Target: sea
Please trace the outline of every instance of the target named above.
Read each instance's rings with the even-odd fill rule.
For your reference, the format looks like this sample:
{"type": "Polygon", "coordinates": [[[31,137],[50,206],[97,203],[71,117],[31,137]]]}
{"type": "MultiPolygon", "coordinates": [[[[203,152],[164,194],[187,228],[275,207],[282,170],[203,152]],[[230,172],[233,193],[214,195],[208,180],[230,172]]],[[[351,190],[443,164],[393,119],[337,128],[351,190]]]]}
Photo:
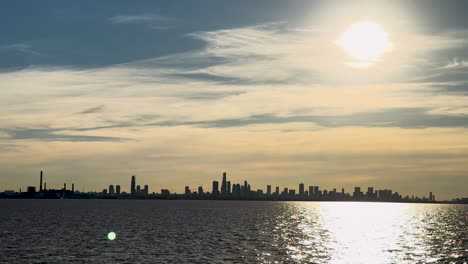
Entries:
{"type": "Polygon", "coordinates": [[[241,201],[107,200],[66,200],[0,200],[0,263],[354,263],[468,263],[468,205],[359,202],[289,202],[241,201]]]}

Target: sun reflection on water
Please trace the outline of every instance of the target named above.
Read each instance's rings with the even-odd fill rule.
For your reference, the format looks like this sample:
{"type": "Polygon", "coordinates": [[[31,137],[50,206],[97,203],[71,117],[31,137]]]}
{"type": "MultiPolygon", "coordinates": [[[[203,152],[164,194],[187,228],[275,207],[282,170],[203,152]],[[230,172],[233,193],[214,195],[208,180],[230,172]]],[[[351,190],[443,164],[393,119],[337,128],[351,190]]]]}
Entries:
{"type": "Polygon", "coordinates": [[[330,246],[337,254],[333,254],[332,262],[337,263],[384,263],[391,258],[391,252],[400,250],[398,247],[398,239],[403,233],[402,224],[408,221],[409,214],[406,212],[412,208],[398,204],[353,203],[330,203],[319,207],[324,216],[322,223],[325,229],[330,230],[331,235],[334,239],[330,246]]]}
{"type": "MultiPolygon", "coordinates": [[[[318,263],[440,263],[450,258],[461,259],[465,254],[462,243],[463,239],[451,240],[459,230],[451,230],[460,224],[453,221],[466,221],[466,218],[460,220],[454,217],[453,208],[442,205],[425,205],[382,203],[356,203],[350,202],[316,203],[288,203],[281,209],[284,213],[276,221],[276,227],[274,233],[278,234],[275,239],[278,245],[283,245],[291,261],[302,263],[309,262],[318,263]],[[448,256],[446,252],[455,252],[448,256]]],[[[463,206],[459,210],[467,210],[463,206]]]]}

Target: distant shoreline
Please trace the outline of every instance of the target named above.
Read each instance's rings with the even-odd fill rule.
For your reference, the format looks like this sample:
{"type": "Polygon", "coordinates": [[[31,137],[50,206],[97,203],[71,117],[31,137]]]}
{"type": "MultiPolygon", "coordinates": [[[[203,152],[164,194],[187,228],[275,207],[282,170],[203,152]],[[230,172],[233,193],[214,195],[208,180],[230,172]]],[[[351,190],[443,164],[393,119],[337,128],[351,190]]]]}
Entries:
{"type": "Polygon", "coordinates": [[[208,198],[204,199],[200,198],[199,199],[179,197],[111,197],[78,197],[62,198],[40,197],[9,196],[8,197],[0,196],[0,200],[135,200],[142,201],[146,200],[161,201],[248,201],[271,202],[348,202],[371,203],[383,203],[422,204],[468,204],[468,201],[464,199],[459,201],[391,201],[377,201],[355,200],[311,200],[289,199],[247,199],[249,198],[242,199],[228,198],[218,199],[208,198]]]}

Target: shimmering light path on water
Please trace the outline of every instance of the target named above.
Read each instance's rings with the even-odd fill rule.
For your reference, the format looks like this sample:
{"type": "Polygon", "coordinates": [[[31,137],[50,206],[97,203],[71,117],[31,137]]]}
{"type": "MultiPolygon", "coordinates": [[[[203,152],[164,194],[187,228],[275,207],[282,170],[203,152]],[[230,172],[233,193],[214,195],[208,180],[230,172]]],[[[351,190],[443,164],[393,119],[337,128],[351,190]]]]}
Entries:
{"type": "Polygon", "coordinates": [[[113,200],[0,200],[0,263],[17,262],[31,263],[38,262],[57,263],[61,262],[138,263],[168,262],[173,263],[212,263],[229,262],[252,263],[294,262],[301,263],[463,263],[468,261],[467,235],[468,205],[402,204],[381,203],[289,202],[203,201],[135,201],[113,200]],[[111,229],[119,237],[112,241],[107,238],[111,229]]]}

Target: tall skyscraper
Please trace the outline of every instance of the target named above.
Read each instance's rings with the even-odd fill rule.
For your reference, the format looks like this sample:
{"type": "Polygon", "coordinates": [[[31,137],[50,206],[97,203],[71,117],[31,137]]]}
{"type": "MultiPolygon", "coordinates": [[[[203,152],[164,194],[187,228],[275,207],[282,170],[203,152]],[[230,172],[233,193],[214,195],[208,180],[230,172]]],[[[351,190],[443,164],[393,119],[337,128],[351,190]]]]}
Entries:
{"type": "Polygon", "coordinates": [[[372,200],[374,198],[373,196],[374,190],[373,192],[373,187],[368,187],[367,191],[366,196],[368,200],[372,200]]]}
{"type": "Polygon", "coordinates": [[[136,193],[136,188],[135,190],[136,185],[136,181],[135,176],[132,176],[131,181],[131,189],[130,191],[132,196],[134,196],[136,193]]]}
{"type": "Polygon", "coordinates": [[[146,197],[149,193],[149,186],[148,185],[144,185],[144,187],[143,192],[146,197]]]}
{"type": "Polygon", "coordinates": [[[42,185],[43,181],[43,171],[40,171],[40,182],[39,191],[42,192],[43,188],[43,183],[42,185]]]}
{"type": "Polygon", "coordinates": [[[140,185],[137,185],[136,190],[136,194],[139,195],[141,194],[141,189],[140,185]]]}
{"type": "Polygon", "coordinates": [[[271,185],[267,185],[267,195],[270,196],[271,194],[271,185]]]}
{"type": "Polygon", "coordinates": [[[120,187],[121,189],[120,185],[116,185],[116,195],[120,195],[121,194],[121,190],[120,187]]]}
{"type": "Polygon", "coordinates": [[[114,190],[114,186],[113,185],[109,185],[108,191],[109,195],[114,195],[115,191],[114,190]]]}
{"type": "Polygon", "coordinates": [[[204,191],[202,186],[199,186],[198,189],[198,194],[200,195],[204,195],[204,191]]]}
{"type": "Polygon", "coordinates": [[[301,183],[299,185],[299,195],[300,197],[304,197],[304,185],[305,184],[301,183]]]}
{"type": "Polygon", "coordinates": [[[213,181],[212,186],[212,195],[218,195],[219,193],[219,185],[218,181],[213,181]]]}
{"type": "Polygon", "coordinates": [[[226,172],[223,172],[223,177],[221,187],[221,194],[224,195],[226,194],[227,190],[227,185],[226,172]]]}
{"type": "Polygon", "coordinates": [[[72,183],[72,190],[71,190],[73,194],[74,192],[74,183],[72,183]]]}
{"type": "Polygon", "coordinates": [[[309,186],[308,190],[309,188],[309,194],[308,192],[309,197],[313,197],[314,191],[314,190],[313,186],[309,186]]]}
{"type": "Polygon", "coordinates": [[[226,192],[227,194],[231,194],[231,182],[229,181],[227,181],[227,188],[226,192]]]}
{"type": "Polygon", "coordinates": [[[280,188],[281,187],[277,186],[275,188],[275,195],[279,195],[280,193],[280,188]]]}

